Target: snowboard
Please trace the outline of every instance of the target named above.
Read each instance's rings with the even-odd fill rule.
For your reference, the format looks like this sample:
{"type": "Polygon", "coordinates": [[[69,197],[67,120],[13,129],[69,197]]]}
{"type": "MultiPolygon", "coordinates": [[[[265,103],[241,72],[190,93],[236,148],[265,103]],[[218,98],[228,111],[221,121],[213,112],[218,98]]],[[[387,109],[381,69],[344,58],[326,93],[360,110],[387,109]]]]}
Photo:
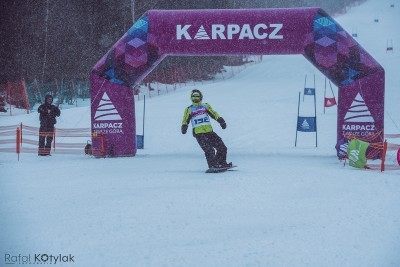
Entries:
{"type": "Polygon", "coordinates": [[[222,168],[208,168],[210,169],[206,170],[206,173],[219,173],[227,171],[233,168],[237,167],[237,165],[231,165],[233,166],[222,168]]]}

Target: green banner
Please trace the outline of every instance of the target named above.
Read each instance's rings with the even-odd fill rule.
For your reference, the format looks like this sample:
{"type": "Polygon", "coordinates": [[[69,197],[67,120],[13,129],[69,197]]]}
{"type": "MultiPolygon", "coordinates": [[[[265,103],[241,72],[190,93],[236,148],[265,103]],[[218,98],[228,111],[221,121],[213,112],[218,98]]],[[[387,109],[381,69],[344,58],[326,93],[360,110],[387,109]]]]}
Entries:
{"type": "Polygon", "coordinates": [[[350,166],[357,168],[365,168],[367,161],[366,155],[366,151],[370,143],[354,139],[349,144],[347,148],[347,153],[349,161],[350,166]]]}

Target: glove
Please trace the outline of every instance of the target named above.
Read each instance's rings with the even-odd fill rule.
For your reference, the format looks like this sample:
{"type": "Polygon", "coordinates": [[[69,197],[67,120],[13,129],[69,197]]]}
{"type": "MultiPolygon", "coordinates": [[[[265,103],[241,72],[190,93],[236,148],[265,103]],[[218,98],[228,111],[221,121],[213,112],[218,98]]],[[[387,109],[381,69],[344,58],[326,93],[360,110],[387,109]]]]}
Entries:
{"type": "Polygon", "coordinates": [[[217,121],[219,122],[222,129],[226,129],[227,126],[226,123],[222,117],[220,117],[217,121]]]}
{"type": "Polygon", "coordinates": [[[188,127],[188,125],[182,125],[181,130],[182,134],[186,134],[188,127]]]}

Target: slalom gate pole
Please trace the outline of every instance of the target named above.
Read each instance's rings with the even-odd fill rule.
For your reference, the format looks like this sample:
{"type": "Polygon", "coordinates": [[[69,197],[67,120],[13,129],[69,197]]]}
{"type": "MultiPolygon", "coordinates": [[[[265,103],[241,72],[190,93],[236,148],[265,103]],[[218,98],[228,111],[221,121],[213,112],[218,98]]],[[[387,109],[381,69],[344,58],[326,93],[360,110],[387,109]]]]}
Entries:
{"type": "Polygon", "coordinates": [[[332,86],[330,80],[329,82],[330,88],[333,96],[335,99],[335,94],[334,94],[332,86]]]}
{"type": "MultiPolygon", "coordinates": [[[[316,108],[316,96],[315,83],[314,86],[314,106],[315,110],[314,108],[315,114],[315,124],[316,140],[316,148],[317,146],[317,123],[316,108]]],[[[315,81],[315,75],[314,77],[314,83],[315,81]]]]}
{"type": "Polygon", "coordinates": [[[144,95],[143,113],[143,132],[142,130],[143,136],[143,141],[142,139],[143,145],[143,150],[144,148],[144,138],[145,122],[145,108],[146,100],[144,95]]]}
{"type": "Polygon", "coordinates": [[[315,73],[314,75],[314,88],[316,91],[316,86],[315,77],[315,73]]]}
{"type": "MultiPolygon", "coordinates": [[[[307,75],[305,75],[304,89],[305,88],[306,88],[307,75]]],[[[304,92],[303,94],[303,103],[304,101],[304,92]]]]}
{"type": "Polygon", "coordinates": [[[381,161],[381,171],[382,173],[385,169],[385,161],[387,149],[387,141],[385,140],[383,144],[382,160],[381,161]]]}
{"type": "Polygon", "coordinates": [[[19,160],[20,154],[20,150],[21,134],[19,126],[16,131],[16,152],[18,156],[18,162],[19,160]]]}
{"type": "Polygon", "coordinates": [[[297,144],[297,136],[298,132],[297,134],[298,130],[297,132],[299,118],[299,114],[300,102],[300,98],[301,92],[299,92],[298,105],[298,113],[296,125],[296,132],[295,145],[296,148],[297,144]]]}

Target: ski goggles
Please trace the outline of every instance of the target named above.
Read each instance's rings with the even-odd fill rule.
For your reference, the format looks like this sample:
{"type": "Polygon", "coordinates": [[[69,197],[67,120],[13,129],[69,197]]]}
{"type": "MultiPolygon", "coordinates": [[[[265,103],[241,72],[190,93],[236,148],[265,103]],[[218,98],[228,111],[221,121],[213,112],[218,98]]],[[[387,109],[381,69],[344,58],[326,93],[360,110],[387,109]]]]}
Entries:
{"type": "Polygon", "coordinates": [[[201,96],[199,95],[192,95],[191,98],[193,100],[200,100],[201,98],[201,96]]]}

